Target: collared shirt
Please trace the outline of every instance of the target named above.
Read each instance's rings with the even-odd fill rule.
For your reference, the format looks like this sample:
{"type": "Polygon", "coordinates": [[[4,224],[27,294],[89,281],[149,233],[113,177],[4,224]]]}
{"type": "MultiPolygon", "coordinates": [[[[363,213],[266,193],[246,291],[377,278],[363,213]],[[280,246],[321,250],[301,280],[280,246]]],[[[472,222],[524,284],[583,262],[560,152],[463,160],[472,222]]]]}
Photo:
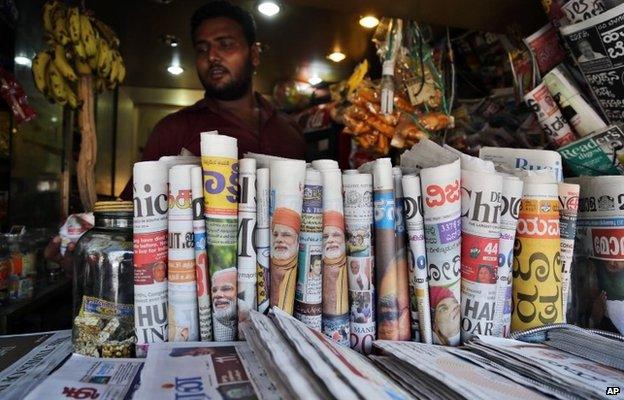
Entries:
{"type": "MultiPolygon", "coordinates": [[[[259,123],[257,129],[253,130],[241,119],[231,112],[221,109],[215,100],[207,98],[202,99],[193,105],[182,109],[163,118],[155,127],[143,151],[142,161],[156,160],[165,155],[179,155],[182,149],[186,149],[195,155],[200,156],[200,133],[215,130],[222,134],[234,137],[238,140],[239,159],[247,152],[254,152],[290,158],[305,159],[305,141],[301,130],[296,123],[280,113],[265,99],[260,94],[255,93],[256,102],[259,109],[259,123]]],[[[129,200],[132,198],[132,179],[119,197],[129,200]]]]}

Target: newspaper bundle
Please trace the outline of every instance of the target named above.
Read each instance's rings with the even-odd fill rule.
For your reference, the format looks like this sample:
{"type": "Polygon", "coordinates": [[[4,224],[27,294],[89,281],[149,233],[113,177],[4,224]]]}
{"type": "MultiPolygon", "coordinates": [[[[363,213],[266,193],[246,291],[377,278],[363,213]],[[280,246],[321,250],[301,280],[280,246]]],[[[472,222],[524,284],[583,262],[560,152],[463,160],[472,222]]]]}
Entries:
{"type": "Polygon", "coordinates": [[[564,147],[558,149],[568,169],[576,176],[624,175],[624,165],[622,165],[624,158],[624,134],[619,126],[615,125],[611,125],[592,134],[584,137],[564,147]]]}
{"type": "Polygon", "coordinates": [[[397,278],[397,289],[398,293],[397,298],[399,314],[402,318],[399,319],[399,340],[410,340],[412,328],[415,332],[419,327],[412,325],[410,311],[409,279],[407,233],[405,224],[404,209],[404,203],[402,183],[402,172],[400,167],[393,167],[392,171],[395,200],[395,233],[396,239],[395,244],[396,248],[397,278]]]}
{"type": "Polygon", "coordinates": [[[530,171],[542,170],[543,169],[552,171],[556,176],[558,181],[563,181],[563,173],[561,156],[555,151],[531,149],[519,149],[511,148],[489,147],[485,146],[480,149],[479,156],[482,159],[491,161],[498,165],[513,169],[518,169],[530,171]]]}
{"type": "Polygon", "coordinates": [[[256,254],[253,237],[256,225],[256,159],[241,159],[239,163],[239,185],[238,224],[237,271],[239,337],[243,338],[241,324],[248,319],[250,310],[257,310],[256,287],[257,283],[256,254]]]}
{"type": "Polygon", "coordinates": [[[523,97],[528,106],[534,113],[542,130],[546,133],[548,141],[555,147],[559,147],[568,144],[575,140],[575,136],[554,99],[551,95],[548,89],[544,83],[541,83],[523,97]]]}
{"type": "Polygon", "coordinates": [[[512,269],[514,245],[515,239],[523,187],[523,181],[517,177],[509,174],[503,174],[502,197],[502,204],[500,222],[500,230],[498,264],[498,278],[496,290],[496,295],[494,315],[494,324],[493,335],[507,337],[510,332],[511,317],[512,279],[512,269]]]}
{"type": "Polygon", "coordinates": [[[289,344],[297,353],[307,369],[316,375],[315,385],[324,386],[332,395],[324,398],[377,400],[378,399],[408,399],[409,395],[383,374],[365,357],[351,349],[339,345],[318,332],[307,327],[299,321],[289,316],[280,310],[274,310],[273,321],[275,325],[289,344]]]}
{"type": "Polygon", "coordinates": [[[529,173],[524,176],[524,185],[516,235],[516,244],[514,250],[513,277],[513,302],[514,308],[512,314],[511,331],[520,331],[544,325],[563,322],[564,317],[561,286],[562,263],[560,249],[559,214],[558,187],[554,174],[547,171],[543,173],[529,173]]]}
{"type": "Polygon", "coordinates": [[[270,285],[270,306],[276,306],[290,314],[293,314],[295,292],[297,280],[297,270],[299,246],[299,238],[301,223],[301,216],[305,175],[305,162],[298,160],[271,160],[270,165],[270,218],[271,222],[270,285]]]}
{"type": "Polygon", "coordinates": [[[433,346],[421,343],[405,342],[375,341],[374,345],[383,355],[373,357],[378,366],[399,382],[408,390],[414,398],[433,399],[481,399],[485,400],[502,398],[522,400],[535,399],[543,399],[547,397],[494,372],[477,366],[455,355],[461,351],[446,347],[433,346]]]}
{"type": "Polygon", "coordinates": [[[365,354],[371,353],[372,343],[376,337],[375,310],[374,272],[373,268],[374,264],[373,243],[372,237],[373,231],[373,191],[372,176],[368,174],[361,174],[357,173],[343,173],[344,203],[344,212],[346,231],[347,263],[350,312],[350,340],[351,348],[365,354]]]}
{"type": "Polygon", "coordinates": [[[267,374],[246,342],[178,343],[170,342],[157,345],[151,347],[141,375],[141,385],[134,398],[157,400],[192,399],[215,399],[219,400],[250,399],[276,400],[280,398],[276,388],[267,378],[267,374]]]}
{"type": "Polygon", "coordinates": [[[204,209],[203,188],[202,167],[196,166],[191,169],[191,188],[192,194],[193,226],[195,261],[197,288],[198,313],[199,321],[199,333],[201,341],[212,341],[213,336],[212,329],[212,315],[207,261],[206,244],[206,232],[204,218],[204,209]]]}
{"type": "Polygon", "coordinates": [[[580,187],[578,184],[564,183],[559,183],[558,186],[560,229],[560,237],[562,272],[561,281],[562,287],[563,317],[565,322],[566,319],[567,307],[570,294],[571,268],[573,259],[575,236],[576,238],[576,227],[580,187]]]}
{"type": "Polygon", "coordinates": [[[377,298],[377,326],[378,339],[398,340],[400,336],[399,321],[401,317],[398,304],[398,278],[399,274],[396,255],[396,230],[394,186],[391,161],[389,158],[381,158],[374,161],[373,175],[374,216],[375,222],[375,267],[377,298]]]}
{"type": "Polygon", "coordinates": [[[585,136],[597,130],[606,128],[607,126],[603,120],[581,95],[577,88],[571,82],[564,70],[562,65],[556,67],[543,77],[543,81],[553,98],[557,103],[564,117],[578,135],[585,136]]]}
{"type": "Polygon", "coordinates": [[[236,339],[237,327],[237,232],[238,223],[237,216],[238,192],[238,154],[237,139],[228,136],[220,135],[203,132],[201,136],[201,158],[204,177],[204,210],[206,218],[207,244],[208,263],[210,270],[211,282],[214,341],[230,341],[236,339]]]}
{"type": "Polygon", "coordinates": [[[423,140],[401,156],[401,163],[403,170],[420,170],[421,186],[423,197],[423,207],[425,238],[428,268],[430,277],[429,288],[433,339],[435,344],[458,345],[460,341],[460,280],[461,258],[461,172],[459,156],[428,140],[423,140]]]}
{"type": "Polygon", "coordinates": [[[349,346],[350,339],[348,281],[345,235],[343,199],[342,194],[342,175],[340,170],[331,167],[327,168],[320,164],[323,186],[323,234],[322,241],[323,247],[322,254],[323,258],[322,301],[322,331],[328,337],[345,346],[349,346]]]}
{"type": "Polygon", "coordinates": [[[494,318],[497,290],[498,264],[503,181],[503,176],[495,172],[494,163],[459,153],[461,161],[461,233],[461,331],[462,341],[475,334],[492,335],[495,322],[494,318]]]}
{"type": "Polygon", "coordinates": [[[405,221],[410,245],[409,262],[410,300],[411,320],[414,327],[413,340],[419,342],[432,344],[432,337],[429,292],[428,274],[425,243],[423,212],[420,177],[415,175],[405,175],[402,179],[404,198],[404,205],[405,221]]]}
{"type": "Polygon", "coordinates": [[[168,221],[168,170],[165,164],[158,161],[146,161],[133,164],[133,184],[134,216],[133,220],[134,264],[134,303],[136,342],[136,356],[145,357],[149,343],[167,341],[167,267],[168,245],[167,235],[168,221]]]}
{"type": "Polygon", "coordinates": [[[18,335],[4,335],[0,337],[0,398],[7,400],[20,400],[44,379],[66,359],[72,352],[71,330],[18,335]]]}
{"type": "Polygon", "coordinates": [[[192,198],[191,189],[191,170],[194,165],[175,165],[169,171],[169,200],[168,233],[169,238],[168,265],[168,341],[197,341],[199,338],[197,289],[195,263],[192,198]]]}
{"type": "Polygon", "coordinates": [[[322,329],[322,243],[323,197],[322,174],[313,168],[307,168],[304,187],[301,230],[299,242],[299,257],[294,309],[294,316],[308,326],[319,331],[322,329]]]}
{"type": "Polygon", "coordinates": [[[624,3],[594,17],[572,25],[562,27],[561,32],[579,66],[603,111],[609,123],[615,123],[624,122],[624,81],[622,77],[624,70],[624,40],[622,36],[624,29],[624,3]]]}
{"type": "Polygon", "coordinates": [[[38,400],[42,399],[53,400],[65,400],[69,398],[74,399],[128,400],[132,399],[139,384],[140,373],[144,363],[144,359],[108,359],[87,357],[74,353],[61,367],[48,377],[26,396],[21,398],[29,400],[38,400]]]}
{"type": "Polygon", "coordinates": [[[257,260],[256,264],[257,278],[256,291],[258,311],[265,313],[269,311],[270,278],[270,225],[269,208],[270,210],[269,199],[270,186],[269,184],[270,174],[268,168],[260,168],[256,170],[256,208],[257,212],[256,217],[256,256],[257,260]]]}
{"type": "Polygon", "coordinates": [[[576,322],[582,326],[624,333],[624,210],[624,177],[616,176],[604,176],[600,177],[584,177],[580,179],[581,192],[579,202],[579,212],[577,224],[577,238],[575,254],[575,278],[573,284],[577,317],[576,322]]]}

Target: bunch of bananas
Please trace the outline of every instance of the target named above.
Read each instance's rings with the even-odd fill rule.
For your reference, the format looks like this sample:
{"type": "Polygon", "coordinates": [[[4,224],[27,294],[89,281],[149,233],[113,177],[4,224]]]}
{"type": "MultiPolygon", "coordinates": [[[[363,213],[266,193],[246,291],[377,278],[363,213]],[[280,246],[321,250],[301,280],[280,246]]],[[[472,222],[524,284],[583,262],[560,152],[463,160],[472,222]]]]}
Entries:
{"type": "Polygon", "coordinates": [[[126,72],[123,60],[118,50],[120,42],[114,31],[107,25],[98,19],[80,12],[78,7],[67,7],[58,0],[46,1],[43,7],[43,23],[46,41],[49,48],[40,51],[33,60],[32,65],[33,78],[37,89],[52,101],[76,109],[80,107],[81,103],[76,91],[77,81],[81,75],[92,75],[95,88],[99,93],[106,89],[112,90],[124,80],[126,72]]]}

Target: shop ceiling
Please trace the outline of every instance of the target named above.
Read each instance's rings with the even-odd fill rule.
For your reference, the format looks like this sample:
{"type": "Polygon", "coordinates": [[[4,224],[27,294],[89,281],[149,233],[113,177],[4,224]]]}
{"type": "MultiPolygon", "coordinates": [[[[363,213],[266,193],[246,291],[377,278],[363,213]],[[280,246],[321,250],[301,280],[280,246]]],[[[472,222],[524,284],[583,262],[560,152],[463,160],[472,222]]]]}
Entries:
{"type": "MultiPolygon", "coordinates": [[[[371,31],[359,26],[358,17],[365,14],[408,18],[436,25],[501,32],[514,25],[527,32],[537,28],[546,21],[538,1],[512,0],[283,0],[281,13],[271,18],[263,17],[255,9],[253,0],[234,1],[254,13],[258,30],[258,39],[263,45],[262,63],[257,72],[256,84],[261,92],[269,93],[276,82],[288,79],[305,79],[314,74],[327,81],[335,81],[345,78],[359,60],[372,56],[373,49],[370,43],[371,31]],[[326,59],[327,54],[339,49],[348,56],[342,63],[334,63],[326,59]]],[[[98,16],[112,25],[119,35],[122,43],[122,52],[128,68],[126,86],[201,89],[201,85],[195,74],[193,50],[190,41],[189,20],[193,11],[207,0],[112,0],[104,1],[86,0],[86,6],[93,9],[98,16]],[[168,46],[160,39],[165,35],[174,35],[181,41],[177,49],[168,46]],[[177,77],[167,73],[167,66],[177,62],[186,71],[177,77]]]]}

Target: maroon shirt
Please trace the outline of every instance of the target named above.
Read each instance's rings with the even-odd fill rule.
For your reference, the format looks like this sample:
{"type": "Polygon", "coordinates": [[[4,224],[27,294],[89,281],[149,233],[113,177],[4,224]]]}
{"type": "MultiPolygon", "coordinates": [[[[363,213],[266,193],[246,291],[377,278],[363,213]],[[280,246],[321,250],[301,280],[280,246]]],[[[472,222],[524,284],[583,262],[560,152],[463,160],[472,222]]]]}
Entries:
{"type": "MultiPolygon", "coordinates": [[[[241,158],[245,152],[253,152],[290,158],[305,159],[305,142],[301,130],[295,122],[291,121],[281,114],[265,99],[260,94],[256,93],[256,99],[260,112],[259,125],[256,131],[251,131],[249,127],[235,115],[225,110],[220,110],[217,102],[212,99],[204,98],[193,105],[182,109],[163,118],[155,127],[143,151],[142,161],[157,160],[162,156],[179,155],[183,147],[198,157],[200,154],[200,133],[215,130],[222,134],[238,138],[238,157],[241,158]]],[[[126,186],[120,196],[123,200],[132,200],[132,178],[126,186]]]]}

